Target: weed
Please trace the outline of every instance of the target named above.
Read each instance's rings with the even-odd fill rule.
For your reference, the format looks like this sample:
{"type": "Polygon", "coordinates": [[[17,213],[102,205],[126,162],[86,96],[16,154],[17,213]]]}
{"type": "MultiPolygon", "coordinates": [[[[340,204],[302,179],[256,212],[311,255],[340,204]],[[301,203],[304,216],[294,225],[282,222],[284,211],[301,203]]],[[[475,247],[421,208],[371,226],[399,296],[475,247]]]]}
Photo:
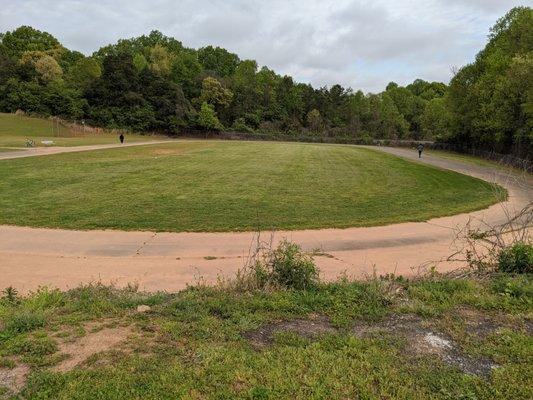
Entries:
{"type": "Polygon", "coordinates": [[[46,321],[45,317],[43,313],[38,311],[31,311],[23,309],[14,313],[10,315],[6,318],[6,330],[15,333],[20,333],[29,332],[42,327],[45,325],[46,321]]]}
{"type": "Polygon", "coordinates": [[[11,348],[14,354],[27,356],[32,357],[41,357],[55,353],[57,350],[57,346],[55,342],[44,333],[40,333],[30,337],[22,336],[13,341],[11,348]]]}
{"type": "Polygon", "coordinates": [[[522,273],[533,273],[533,245],[522,242],[517,242],[511,246],[503,249],[500,253],[498,259],[498,269],[503,272],[522,273]]]}
{"type": "Polygon", "coordinates": [[[2,299],[6,301],[11,304],[17,304],[19,301],[18,292],[14,287],[10,286],[9,286],[2,291],[2,299]]]}

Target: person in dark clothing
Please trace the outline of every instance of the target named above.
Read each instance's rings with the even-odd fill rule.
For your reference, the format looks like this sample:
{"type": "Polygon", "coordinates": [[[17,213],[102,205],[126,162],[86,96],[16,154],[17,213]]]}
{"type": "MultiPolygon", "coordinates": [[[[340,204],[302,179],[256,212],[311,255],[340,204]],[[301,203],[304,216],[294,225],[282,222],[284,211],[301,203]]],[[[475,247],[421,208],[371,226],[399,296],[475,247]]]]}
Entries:
{"type": "Polygon", "coordinates": [[[420,159],[421,157],[422,153],[424,149],[424,146],[421,142],[417,147],[418,152],[419,156],[420,159]]]}
{"type": "Polygon", "coordinates": [[[124,142],[124,138],[125,140],[124,134],[121,133],[119,137],[120,143],[123,144],[124,142]]]}

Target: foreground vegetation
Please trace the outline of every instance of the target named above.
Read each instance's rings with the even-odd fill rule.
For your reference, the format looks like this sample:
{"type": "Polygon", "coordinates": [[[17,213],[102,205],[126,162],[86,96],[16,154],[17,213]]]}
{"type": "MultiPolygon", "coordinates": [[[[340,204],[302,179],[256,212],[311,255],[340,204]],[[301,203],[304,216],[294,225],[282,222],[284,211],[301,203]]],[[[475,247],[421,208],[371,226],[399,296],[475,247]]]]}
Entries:
{"type": "MultiPolygon", "coordinates": [[[[42,141],[52,141],[54,146],[70,146],[103,144],[118,143],[118,134],[107,132],[103,130],[97,132],[93,129],[89,127],[84,132],[82,125],[75,128],[64,123],[48,119],[29,117],[21,115],[9,114],[0,113],[0,152],[5,151],[9,151],[9,147],[21,148],[26,146],[26,141],[30,139],[34,141],[36,146],[42,146],[42,141]]],[[[127,142],[147,141],[155,138],[160,140],[164,137],[145,136],[136,134],[129,134],[125,137],[127,142]]]]}
{"type": "Polygon", "coordinates": [[[416,221],[483,208],[501,199],[506,194],[486,182],[453,172],[418,164],[393,156],[352,146],[254,142],[183,141],[179,143],[156,145],[23,159],[1,161],[0,176],[0,210],[0,223],[78,229],[111,228],[130,230],[193,231],[216,231],[342,227],[376,225],[407,221],[416,221]]]}
{"type": "MultiPolygon", "coordinates": [[[[136,292],[134,288],[120,290],[98,285],[85,286],[64,293],[44,288],[23,298],[8,290],[0,301],[0,387],[2,375],[26,365],[31,369],[18,397],[9,388],[0,389],[5,398],[53,399],[222,399],[330,399],[335,398],[398,399],[530,399],[533,394],[532,342],[533,281],[530,276],[495,275],[481,279],[454,279],[436,276],[418,280],[380,280],[318,284],[304,290],[287,289],[242,291],[222,287],[212,288],[197,286],[176,294],[136,292]],[[102,339],[80,364],[65,368],[65,348],[76,351],[76,344],[97,336],[116,335],[128,331],[123,343],[105,347],[110,338],[102,339]],[[412,339],[428,334],[444,338],[454,347],[443,354],[427,352],[412,339]],[[484,372],[465,372],[453,357],[467,363],[490,365],[484,372]],[[138,305],[149,305],[148,312],[136,312],[138,305]],[[362,334],[367,328],[376,330],[368,335],[362,334]],[[394,321],[405,321],[397,327],[394,321]]],[[[79,352],[87,352],[80,344],[79,352]]]]}
{"type": "Polygon", "coordinates": [[[194,130],[214,131],[225,130],[276,135],[281,133],[302,136],[321,136],[330,139],[368,141],[372,139],[436,139],[453,143],[460,149],[475,147],[531,159],[533,153],[531,88],[533,10],[528,7],[515,7],[490,29],[489,42],[472,63],[460,69],[449,84],[417,80],[404,87],[392,82],[381,93],[367,94],[337,85],[319,88],[296,82],[289,76],[282,76],[267,67],[260,68],[255,60],[243,60],[225,49],[209,46],[197,50],[185,47],[177,40],[154,31],[148,35],[119,41],[95,51],[90,57],[66,48],[53,36],[26,26],[0,34],[0,111],[13,113],[17,110],[81,121],[94,125],[138,131],[157,131],[171,134],[194,130]]]}

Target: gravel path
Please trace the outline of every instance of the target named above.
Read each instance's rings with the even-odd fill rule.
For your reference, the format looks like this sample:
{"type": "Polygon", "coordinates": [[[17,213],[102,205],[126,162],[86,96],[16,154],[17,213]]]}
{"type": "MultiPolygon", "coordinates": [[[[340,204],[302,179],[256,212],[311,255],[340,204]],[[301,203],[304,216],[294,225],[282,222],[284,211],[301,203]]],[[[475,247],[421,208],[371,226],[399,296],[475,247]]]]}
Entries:
{"type": "Polygon", "coordinates": [[[158,140],[160,141],[151,141],[135,142],[120,144],[121,143],[110,144],[64,147],[57,146],[43,147],[37,147],[25,149],[20,149],[17,151],[0,152],[0,160],[5,159],[9,159],[48,155],[63,153],[79,152],[122,147],[128,147],[164,143],[168,143],[169,140],[164,141],[158,140]]]}

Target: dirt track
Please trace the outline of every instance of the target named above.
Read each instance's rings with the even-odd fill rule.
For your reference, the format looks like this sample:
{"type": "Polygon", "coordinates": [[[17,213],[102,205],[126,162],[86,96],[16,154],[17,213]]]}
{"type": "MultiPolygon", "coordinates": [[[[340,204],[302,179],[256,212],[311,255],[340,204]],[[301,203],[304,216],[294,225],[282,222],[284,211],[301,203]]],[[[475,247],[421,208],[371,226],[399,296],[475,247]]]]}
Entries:
{"type": "Polygon", "coordinates": [[[168,143],[168,140],[164,141],[158,140],[160,141],[152,141],[134,142],[121,144],[117,143],[113,144],[93,145],[76,146],[68,147],[50,146],[52,147],[37,147],[25,149],[26,148],[18,148],[19,151],[12,151],[4,153],[0,153],[0,160],[5,159],[9,159],[56,154],[62,153],[79,152],[112,148],[127,147],[163,143],[168,143]]]}
{"type": "MultiPolygon", "coordinates": [[[[92,281],[122,285],[137,282],[142,290],[176,291],[200,279],[213,283],[220,276],[231,276],[242,266],[255,237],[255,233],[170,233],[103,231],[79,231],[40,229],[7,226],[0,226],[0,289],[13,286],[24,292],[46,285],[66,289],[92,281]]],[[[494,169],[426,155],[419,161],[463,173],[497,183],[507,188],[509,195],[508,201],[474,213],[434,219],[419,223],[405,223],[379,227],[275,232],[274,241],[284,238],[300,243],[306,250],[318,249],[325,254],[316,258],[323,278],[332,279],[344,273],[351,276],[391,273],[408,275],[416,273],[422,264],[443,259],[455,251],[452,245],[455,227],[462,226],[471,218],[480,219],[496,224],[505,220],[504,209],[517,211],[533,200],[533,179],[529,176],[517,176],[494,169]]],[[[416,151],[394,148],[373,148],[417,161],[416,151]]],[[[35,155],[32,149],[18,153],[12,152],[0,155],[0,159],[35,155]]],[[[115,145],[81,146],[77,151],[116,147],[115,145]]],[[[447,261],[438,265],[439,270],[450,270],[458,265],[447,261]]],[[[55,148],[46,154],[76,151],[71,148],[55,148]]],[[[263,239],[270,239],[270,233],[263,233],[263,239]]]]}

